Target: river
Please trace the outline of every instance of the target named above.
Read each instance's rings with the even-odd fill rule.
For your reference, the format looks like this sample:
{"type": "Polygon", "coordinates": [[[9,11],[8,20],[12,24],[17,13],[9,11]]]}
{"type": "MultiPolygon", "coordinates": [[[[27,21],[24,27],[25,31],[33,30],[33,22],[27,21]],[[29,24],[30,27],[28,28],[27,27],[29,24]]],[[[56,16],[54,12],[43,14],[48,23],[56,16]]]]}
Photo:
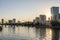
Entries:
{"type": "Polygon", "coordinates": [[[48,28],[42,28],[38,27],[40,28],[33,27],[21,26],[3,26],[3,28],[0,32],[0,40],[60,40],[60,29],[56,29],[48,28]]]}

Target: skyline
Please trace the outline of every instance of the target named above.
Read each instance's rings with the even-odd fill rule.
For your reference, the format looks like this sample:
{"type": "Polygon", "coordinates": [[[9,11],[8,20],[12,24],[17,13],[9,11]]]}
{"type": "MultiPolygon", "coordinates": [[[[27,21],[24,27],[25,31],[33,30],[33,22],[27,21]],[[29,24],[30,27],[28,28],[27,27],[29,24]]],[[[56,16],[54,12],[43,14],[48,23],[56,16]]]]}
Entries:
{"type": "MultiPolygon", "coordinates": [[[[47,17],[50,15],[50,9],[52,6],[56,6],[60,7],[59,3],[60,5],[59,1],[60,2],[59,0],[0,0],[0,6],[1,4],[0,9],[0,19],[3,18],[5,18],[5,21],[7,19],[11,19],[16,18],[17,20],[24,21],[22,20],[27,21],[32,21],[36,16],[37,18],[40,14],[44,14],[48,16],[47,17]],[[47,13],[48,13],[49,14],[47,14],[47,13]]],[[[59,12],[60,12],[60,11],[59,10],[59,12]]]]}

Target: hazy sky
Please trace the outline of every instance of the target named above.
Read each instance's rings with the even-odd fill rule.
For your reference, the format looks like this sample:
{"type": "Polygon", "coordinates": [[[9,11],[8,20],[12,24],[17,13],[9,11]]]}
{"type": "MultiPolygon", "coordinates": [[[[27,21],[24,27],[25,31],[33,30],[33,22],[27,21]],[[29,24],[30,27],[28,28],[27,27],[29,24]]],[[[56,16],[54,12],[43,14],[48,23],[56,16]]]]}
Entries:
{"type": "Polygon", "coordinates": [[[49,16],[50,10],[51,7],[54,6],[59,6],[60,8],[60,0],[0,0],[0,20],[2,18],[6,19],[10,19],[15,18],[19,20],[20,20],[24,21],[22,20],[29,21],[27,20],[31,21],[36,17],[40,15],[41,14],[47,14],[45,15],[49,16]]]}

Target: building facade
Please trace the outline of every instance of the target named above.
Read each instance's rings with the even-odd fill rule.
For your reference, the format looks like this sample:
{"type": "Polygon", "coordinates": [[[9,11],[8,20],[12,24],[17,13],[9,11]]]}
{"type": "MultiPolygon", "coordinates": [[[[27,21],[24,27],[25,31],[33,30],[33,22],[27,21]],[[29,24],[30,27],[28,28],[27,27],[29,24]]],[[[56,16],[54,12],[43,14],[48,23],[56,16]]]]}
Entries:
{"type": "Polygon", "coordinates": [[[39,19],[39,23],[44,24],[46,23],[46,16],[44,15],[40,15],[39,19]]]}
{"type": "Polygon", "coordinates": [[[2,23],[3,25],[4,23],[4,19],[1,19],[2,23]]]}
{"type": "Polygon", "coordinates": [[[46,16],[44,15],[40,15],[39,17],[35,17],[37,18],[33,20],[33,23],[36,24],[36,23],[45,24],[46,22],[46,16]]]}
{"type": "Polygon", "coordinates": [[[14,17],[13,21],[14,25],[16,23],[16,19],[14,17]]]}
{"type": "Polygon", "coordinates": [[[58,19],[59,13],[59,7],[52,7],[51,10],[51,16],[52,14],[51,19],[53,21],[58,21],[59,17],[58,19]]]}
{"type": "Polygon", "coordinates": [[[8,20],[8,23],[11,24],[14,22],[12,20],[8,20]]]}
{"type": "Polygon", "coordinates": [[[39,17],[36,17],[33,21],[34,24],[39,23],[39,17]]]}

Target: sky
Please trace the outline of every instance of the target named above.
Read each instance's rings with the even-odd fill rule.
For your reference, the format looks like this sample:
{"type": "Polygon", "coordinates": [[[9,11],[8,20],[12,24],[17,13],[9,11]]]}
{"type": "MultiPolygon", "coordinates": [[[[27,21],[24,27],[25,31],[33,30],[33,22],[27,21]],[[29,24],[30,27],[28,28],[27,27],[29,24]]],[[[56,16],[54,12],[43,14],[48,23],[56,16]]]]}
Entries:
{"type": "Polygon", "coordinates": [[[50,8],[54,6],[56,6],[60,7],[60,0],[0,0],[0,19],[4,18],[6,20],[16,18],[17,20],[24,21],[31,21],[37,17],[39,17],[39,15],[43,14],[47,16],[48,17],[50,17],[50,8]]]}

